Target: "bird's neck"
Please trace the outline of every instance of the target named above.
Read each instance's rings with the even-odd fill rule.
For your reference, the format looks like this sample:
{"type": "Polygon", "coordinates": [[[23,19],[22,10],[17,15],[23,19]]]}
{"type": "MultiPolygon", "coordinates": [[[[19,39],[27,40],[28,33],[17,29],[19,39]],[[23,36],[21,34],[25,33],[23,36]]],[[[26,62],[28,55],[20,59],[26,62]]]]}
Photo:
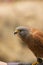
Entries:
{"type": "Polygon", "coordinates": [[[32,35],[30,35],[29,37],[28,35],[26,42],[29,48],[31,49],[34,45],[34,40],[32,35]]]}
{"type": "Polygon", "coordinates": [[[30,49],[34,46],[34,40],[32,35],[28,35],[24,37],[21,37],[21,38],[30,49]]]}

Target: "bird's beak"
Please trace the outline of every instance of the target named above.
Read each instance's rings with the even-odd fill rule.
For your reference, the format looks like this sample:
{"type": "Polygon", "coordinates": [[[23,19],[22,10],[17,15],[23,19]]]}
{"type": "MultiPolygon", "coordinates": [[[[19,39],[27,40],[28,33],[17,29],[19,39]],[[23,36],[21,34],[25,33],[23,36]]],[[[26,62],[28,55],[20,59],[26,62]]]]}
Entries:
{"type": "Polygon", "coordinates": [[[15,30],[14,35],[18,33],[18,30],[15,30]]]}

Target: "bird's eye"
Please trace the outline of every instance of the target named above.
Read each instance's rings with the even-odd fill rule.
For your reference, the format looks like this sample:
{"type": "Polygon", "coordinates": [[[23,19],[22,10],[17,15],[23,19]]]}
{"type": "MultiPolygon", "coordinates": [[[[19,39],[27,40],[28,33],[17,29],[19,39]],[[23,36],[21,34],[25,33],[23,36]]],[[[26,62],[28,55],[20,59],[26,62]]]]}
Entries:
{"type": "Polygon", "coordinates": [[[23,30],[18,30],[21,32],[23,30]]]}

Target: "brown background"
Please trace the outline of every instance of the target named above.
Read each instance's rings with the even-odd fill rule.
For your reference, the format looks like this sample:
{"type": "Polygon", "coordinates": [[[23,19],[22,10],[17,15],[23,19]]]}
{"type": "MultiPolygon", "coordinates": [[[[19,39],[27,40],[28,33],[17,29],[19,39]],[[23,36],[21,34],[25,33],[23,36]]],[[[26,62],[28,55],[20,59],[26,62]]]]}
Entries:
{"type": "Polygon", "coordinates": [[[13,36],[15,35],[13,34],[16,27],[16,26],[23,25],[21,26],[26,26],[39,29],[39,30],[43,31],[43,1],[35,1],[23,0],[25,1],[21,0],[23,1],[8,2],[4,2],[2,3],[1,1],[0,6],[0,36],[1,34],[0,39],[0,61],[11,62],[18,62],[16,61],[23,62],[30,62],[28,63],[35,61],[36,59],[33,53],[29,50],[27,46],[23,45],[23,43],[17,36],[13,36]],[[6,25],[7,22],[8,25],[6,25]]]}

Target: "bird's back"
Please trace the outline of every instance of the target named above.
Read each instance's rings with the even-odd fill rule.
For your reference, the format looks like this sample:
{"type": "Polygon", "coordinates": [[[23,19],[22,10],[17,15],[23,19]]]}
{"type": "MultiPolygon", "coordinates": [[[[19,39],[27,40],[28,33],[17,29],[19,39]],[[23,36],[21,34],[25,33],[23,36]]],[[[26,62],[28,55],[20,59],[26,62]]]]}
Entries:
{"type": "MultiPolygon", "coordinates": [[[[36,55],[36,57],[43,57],[43,32],[41,32],[39,30],[36,30],[36,29],[30,29],[31,35],[32,35],[34,41],[30,43],[30,44],[32,44],[30,48],[31,48],[32,51],[33,51],[34,54],[36,55]],[[33,44],[32,43],[33,43],[33,44]]],[[[32,40],[32,37],[31,40],[32,40]]],[[[28,44],[29,45],[29,43],[28,44]]]]}

